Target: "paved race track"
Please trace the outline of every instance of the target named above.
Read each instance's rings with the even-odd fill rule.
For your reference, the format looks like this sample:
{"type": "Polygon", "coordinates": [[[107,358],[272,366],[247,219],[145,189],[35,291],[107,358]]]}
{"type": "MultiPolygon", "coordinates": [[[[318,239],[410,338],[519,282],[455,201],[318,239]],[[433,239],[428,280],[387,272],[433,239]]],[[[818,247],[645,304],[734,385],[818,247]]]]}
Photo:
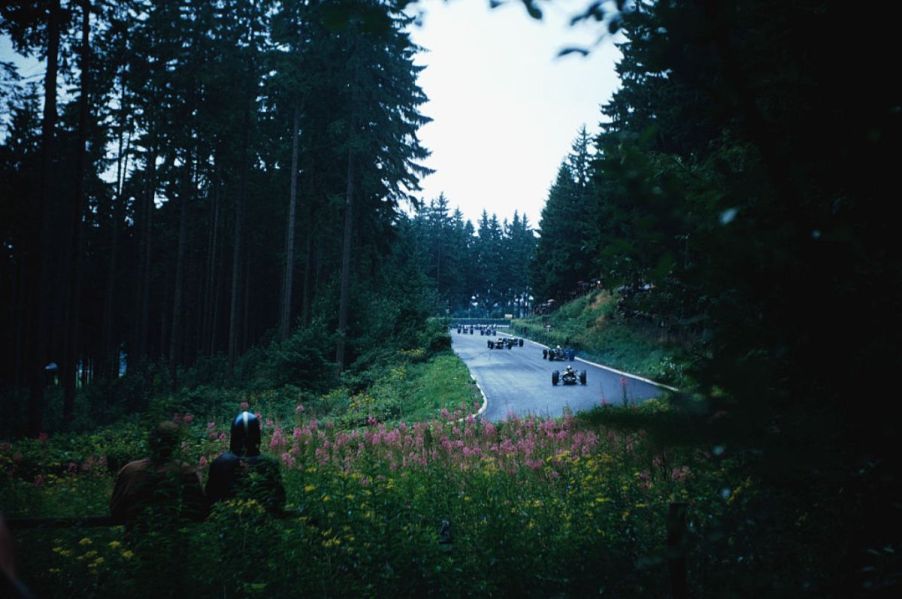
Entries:
{"type": "Polygon", "coordinates": [[[628,403],[636,403],[661,395],[667,391],[649,383],[627,377],[577,360],[573,362],[547,361],[542,358],[542,345],[526,340],[523,347],[509,349],[488,349],[486,342],[494,337],[480,336],[477,330],[472,334],[459,334],[452,329],[452,345],[455,352],[465,363],[488,399],[488,406],[483,417],[492,421],[501,421],[513,414],[520,416],[531,414],[554,417],[561,416],[567,405],[573,412],[590,409],[601,404],[603,399],[610,404],[622,404],[625,395],[628,403]],[[587,385],[551,385],[552,371],[564,369],[570,363],[576,371],[587,370],[587,385]]]}

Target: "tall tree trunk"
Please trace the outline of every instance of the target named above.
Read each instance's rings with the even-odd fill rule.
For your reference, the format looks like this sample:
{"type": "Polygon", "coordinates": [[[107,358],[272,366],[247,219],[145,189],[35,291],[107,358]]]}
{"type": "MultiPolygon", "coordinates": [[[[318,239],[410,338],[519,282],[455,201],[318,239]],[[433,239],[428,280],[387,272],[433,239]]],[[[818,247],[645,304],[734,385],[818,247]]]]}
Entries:
{"type": "Polygon", "coordinates": [[[148,156],[146,188],[142,204],[140,233],[141,241],[141,249],[139,267],[139,285],[138,310],[136,338],[136,359],[130,361],[143,370],[148,354],[149,310],[149,297],[150,293],[152,242],[151,237],[151,222],[154,211],[156,184],[156,168],[157,150],[155,140],[148,156]]]}
{"type": "Polygon", "coordinates": [[[235,212],[231,291],[228,350],[230,371],[234,371],[234,365],[237,357],[239,340],[239,286],[241,277],[242,237],[242,226],[244,198],[246,187],[246,179],[248,175],[247,152],[248,139],[249,115],[246,110],[244,120],[245,124],[241,171],[238,193],[235,198],[235,212]]]}
{"type": "Polygon", "coordinates": [[[191,188],[193,184],[192,170],[193,158],[189,152],[185,167],[186,171],[184,187],[180,199],[179,222],[179,230],[173,303],[169,352],[169,362],[172,390],[176,391],[178,387],[178,380],[177,373],[180,355],[183,285],[185,254],[187,242],[188,201],[193,192],[191,188]]]}
{"type": "Polygon", "coordinates": [[[243,268],[244,272],[244,284],[242,306],[243,304],[242,328],[242,332],[239,344],[239,349],[241,353],[245,352],[249,346],[250,314],[250,289],[251,285],[250,266],[250,259],[245,255],[243,268]]]}
{"type": "Polygon", "coordinates": [[[217,242],[219,223],[219,201],[220,189],[217,181],[214,185],[212,196],[212,206],[210,226],[207,247],[207,255],[204,287],[205,291],[203,305],[202,322],[199,346],[199,354],[212,354],[211,331],[213,324],[213,307],[215,299],[215,294],[217,259],[217,242]]]}
{"type": "Polygon", "coordinates": [[[313,258],[314,244],[312,243],[313,235],[311,224],[310,211],[308,207],[305,228],[305,259],[301,313],[301,322],[306,326],[310,323],[311,288],[313,269],[313,258]]]}
{"type": "Polygon", "coordinates": [[[115,204],[110,207],[110,247],[107,278],[104,295],[104,307],[102,321],[102,377],[116,379],[119,373],[119,353],[118,344],[113,342],[113,313],[118,263],[119,225],[124,216],[124,206],[125,200],[123,196],[124,181],[128,170],[128,157],[131,137],[129,132],[123,148],[123,138],[125,126],[125,111],[120,122],[117,158],[117,184],[115,198],[115,204]]]}
{"type": "Polygon", "coordinates": [[[79,111],[77,145],[78,154],[75,179],[75,199],[73,208],[71,225],[72,237],[71,257],[72,269],[69,282],[68,315],[64,324],[66,331],[65,356],[63,366],[64,392],[63,409],[63,418],[66,423],[74,418],[76,386],[76,366],[79,359],[81,308],[81,294],[84,246],[83,216],[85,201],[85,182],[87,167],[87,133],[89,88],[90,50],[90,0],[82,0],[81,58],[80,75],[81,96],[79,102],[79,111]]]}
{"type": "Polygon", "coordinates": [[[286,228],[285,257],[279,327],[279,337],[283,340],[287,338],[290,325],[292,301],[294,262],[295,229],[298,163],[298,147],[299,109],[295,107],[293,116],[292,131],[292,149],[289,206],[286,228]]]}
{"type": "Polygon", "coordinates": [[[28,346],[26,367],[28,371],[29,390],[28,421],[28,434],[37,436],[43,427],[44,392],[49,310],[48,301],[52,245],[51,214],[48,185],[51,163],[55,147],[54,140],[57,115],[57,83],[60,34],[59,27],[60,9],[59,0],[51,0],[47,32],[47,67],[45,75],[45,94],[42,127],[38,201],[35,210],[40,219],[40,237],[37,251],[33,253],[31,314],[30,319],[30,334],[26,336],[28,346]]]}
{"type": "Polygon", "coordinates": [[[353,152],[349,148],[348,156],[345,215],[344,224],[342,259],[342,266],[340,284],[339,316],[337,346],[336,351],[336,361],[339,373],[345,369],[346,349],[346,342],[350,293],[350,279],[353,227],[354,162],[353,152]]]}

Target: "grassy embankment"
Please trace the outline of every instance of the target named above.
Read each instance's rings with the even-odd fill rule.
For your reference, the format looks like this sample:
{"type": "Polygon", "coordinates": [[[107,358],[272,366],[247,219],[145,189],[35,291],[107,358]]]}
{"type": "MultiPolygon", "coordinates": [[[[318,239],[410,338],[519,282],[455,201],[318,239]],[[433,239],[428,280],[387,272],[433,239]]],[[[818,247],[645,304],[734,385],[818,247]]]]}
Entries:
{"type": "Polygon", "coordinates": [[[551,314],[512,321],[512,328],[518,334],[549,345],[569,346],[575,348],[580,356],[616,369],[646,377],[659,382],[680,388],[686,386],[685,361],[680,355],[679,348],[662,340],[659,331],[652,326],[626,322],[616,316],[616,300],[609,292],[595,291],[563,305],[551,314]]]}

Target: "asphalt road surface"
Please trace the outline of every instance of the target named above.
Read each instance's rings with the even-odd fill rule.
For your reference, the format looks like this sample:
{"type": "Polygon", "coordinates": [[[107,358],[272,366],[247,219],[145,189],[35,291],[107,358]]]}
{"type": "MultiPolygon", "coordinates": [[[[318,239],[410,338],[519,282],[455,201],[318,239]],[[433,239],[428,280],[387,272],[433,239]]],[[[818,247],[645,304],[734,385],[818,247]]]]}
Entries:
{"type": "Polygon", "coordinates": [[[480,336],[477,330],[472,334],[459,334],[453,329],[451,333],[453,350],[466,364],[487,398],[488,405],[483,417],[495,422],[507,419],[510,415],[525,416],[530,414],[548,417],[560,417],[568,405],[573,412],[592,409],[603,402],[621,406],[625,400],[632,405],[668,392],[650,383],[632,378],[577,360],[572,362],[548,361],[542,358],[543,345],[525,339],[523,347],[509,349],[488,349],[487,341],[496,337],[480,336]],[[576,371],[587,370],[587,385],[552,385],[552,371],[563,370],[569,363],[576,371]]]}

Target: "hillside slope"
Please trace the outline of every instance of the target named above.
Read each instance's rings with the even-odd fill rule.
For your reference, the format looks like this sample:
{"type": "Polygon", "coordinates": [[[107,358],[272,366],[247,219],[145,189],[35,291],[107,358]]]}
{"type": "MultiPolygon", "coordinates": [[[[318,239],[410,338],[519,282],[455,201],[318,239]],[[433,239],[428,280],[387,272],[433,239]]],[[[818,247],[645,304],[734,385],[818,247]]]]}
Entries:
{"type": "Polygon", "coordinates": [[[514,320],[512,326],[516,333],[537,341],[551,345],[569,346],[575,348],[581,356],[611,367],[652,379],[659,382],[678,387],[685,387],[689,382],[686,374],[687,358],[678,346],[668,341],[663,333],[652,324],[626,319],[617,313],[617,298],[606,291],[593,291],[561,306],[558,310],[550,314],[514,320]]]}

